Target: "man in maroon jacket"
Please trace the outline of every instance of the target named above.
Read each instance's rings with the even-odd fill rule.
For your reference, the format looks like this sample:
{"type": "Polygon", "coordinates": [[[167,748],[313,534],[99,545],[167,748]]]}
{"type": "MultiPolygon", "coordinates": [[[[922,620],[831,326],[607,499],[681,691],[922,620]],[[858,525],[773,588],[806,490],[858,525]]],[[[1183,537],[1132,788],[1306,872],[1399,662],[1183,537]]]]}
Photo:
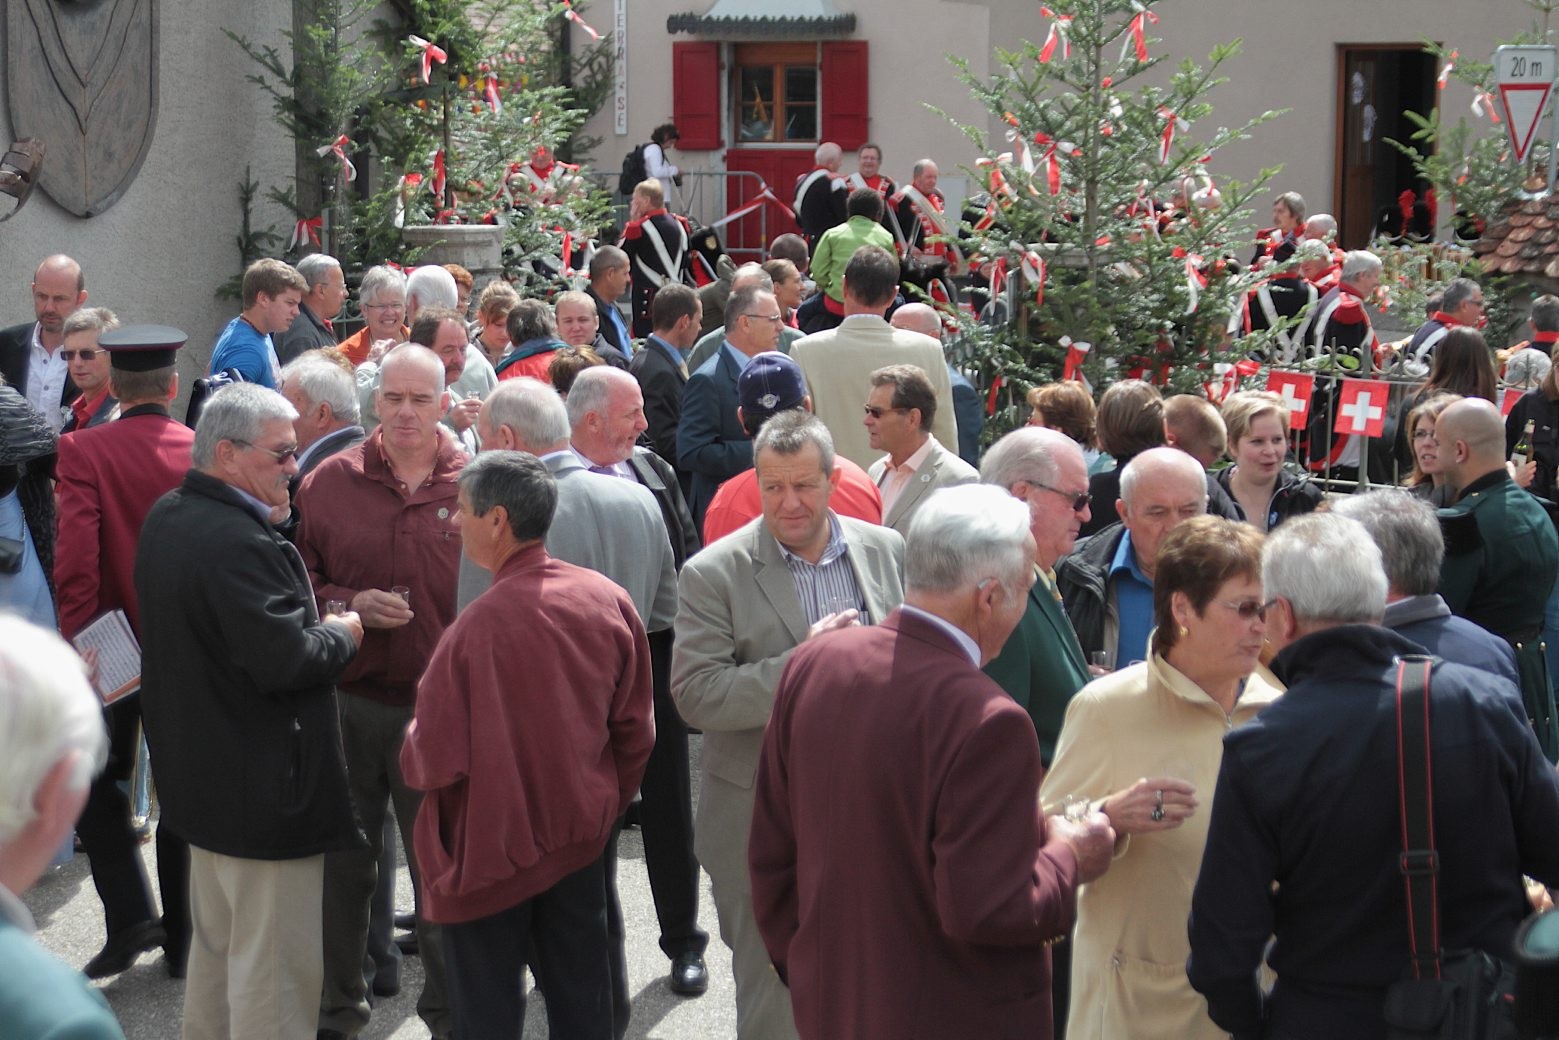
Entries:
{"type": "Polygon", "coordinates": [[[557,489],[549,469],[529,453],[489,450],[466,467],[459,478],[462,537],[470,560],[494,575],[492,587],[470,604],[440,641],[418,689],[416,711],[399,758],[408,783],[427,794],[415,829],[424,911],[444,928],[453,1011],[459,1035],[470,1038],[519,1036],[526,1016],[521,974],[533,962],[546,999],[549,1035],[577,1040],[614,1040],[628,1025],[614,1020],[608,951],[606,852],[614,827],[638,788],[655,741],[649,645],[628,593],[602,575],[549,557],[543,545],[556,508],[557,489]]]}
{"type": "Polygon", "coordinates": [[[1034,576],[1035,545],[1023,504],[986,486],[937,491],[912,520],[906,550],[905,605],[877,626],[844,629],[801,644],[784,668],[759,763],[749,854],[754,914],[777,973],[788,983],[799,1036],[889,1040],[910,1036],[1049,1037],[1051,1021],[1048,942],[1066,934],[1074,921],[1076,887],[1107,870],[1115,837],[1107,819],[1095,811],[1076,823],[1044,816],[1035,799],[1043,769],[1027,715],[978,669],[997,654],[1021,617],[1034,576]]]}
{"type": "MultiPolygon", "coordinates": [[[[111,354],[110,392],[120,400],[121,416],[114,422],[74,432],[60,439],[56,473],[59,523],[54,568],[61,634],[70,640],[98,616],[123,609],[133,632],[140,636],[140,619],[133,577],[137,544],[147,512],[161,496],[179,485],[190,465],[194,431],[169,416],[169,405],[179,391],[174,359],[185,338],[180,331],[160,326],[131,326],[103,332],[98,345],[111,354]]],[[[107,767],[96,777],[76,830],[91,861],[94,883],[105,908],[106,945],[83,969],[88,978],[104,978],[126,970],[141,952],[164,944],[168,973],[183,978],[188,941],[187,850],[183,842],[159,826],[157,848],[164,914],[159,924],[122,784],[130,778],[140,741],[141,698],[132,695],[106,709],[111,741],[107,767]]]]}
{"type": "MultiPolygon", "coordinates": [[[[371,847],[331,853],[326,858],[324,915],[325,983],[320,1022],[320,1036],[355,1036],[370,1020],[363,961],[386,810],[392,799],[414,882],[418,871],[411,837],[421,795],[405,783],[398,766],[402,737],[412,715],[418,681],[441,635],[454,617],[460,552],[456,479],[466,457],[441,419],[448,407],[444,363],[427,347],[407,343],[386,354],[375,400],[381,424],[362,444],[328,458],[305,479],[295,498],[300,519],[295,540],[322,608],[337,600],[361,616],[365,634],[361,649],[339,684],[342,735],[353,801],[371,847]]],[[[453,1025],[444,992],[443,952],[438,932],[419,916],[417,929],[426,982],[417,1009],[435,1037],[449,1037],[453,1025]]]]}

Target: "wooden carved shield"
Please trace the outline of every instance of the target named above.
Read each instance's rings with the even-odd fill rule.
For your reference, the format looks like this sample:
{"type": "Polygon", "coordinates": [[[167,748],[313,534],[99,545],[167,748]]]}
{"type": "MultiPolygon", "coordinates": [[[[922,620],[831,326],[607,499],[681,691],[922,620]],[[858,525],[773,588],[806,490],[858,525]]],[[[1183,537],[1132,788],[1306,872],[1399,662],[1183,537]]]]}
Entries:
{"type": "Polygon", "coordinates": [[[85,218],[106,211],[135,179],[153,137],[157,107],[156,0],[5,0],[5,64],[12,131],[16,138],[37,137],[47,145],[47,158],[37,185],[67,210],[85,218]]]}

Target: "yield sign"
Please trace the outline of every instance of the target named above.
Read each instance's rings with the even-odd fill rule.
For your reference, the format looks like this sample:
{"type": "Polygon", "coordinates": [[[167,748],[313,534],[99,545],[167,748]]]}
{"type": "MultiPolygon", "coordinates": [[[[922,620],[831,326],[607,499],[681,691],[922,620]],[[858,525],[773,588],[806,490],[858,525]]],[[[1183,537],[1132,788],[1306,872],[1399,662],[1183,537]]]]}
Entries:
{"type": "Polygon", "coordinates": [[[1538,122],[1547,103],[1554,81],[1559,50],[1552,46],[1503,46],[1496,49],[1494,62],[1500,99],[1516,162],[1524,160],[1534,137],[1538,122]]]}

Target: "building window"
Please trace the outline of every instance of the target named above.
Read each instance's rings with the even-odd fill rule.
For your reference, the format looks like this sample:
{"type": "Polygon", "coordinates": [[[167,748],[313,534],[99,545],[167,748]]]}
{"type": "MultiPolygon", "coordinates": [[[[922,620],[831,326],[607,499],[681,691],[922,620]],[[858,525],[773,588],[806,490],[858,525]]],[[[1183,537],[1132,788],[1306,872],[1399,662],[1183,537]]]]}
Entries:
{"type": "Polygon", "coordinates": [[[744,143],[781,142],[818,142],[819,137],[819,49],[816,43],[740,44],[735,47],[732,99],[734,103],[737,141],[744,143]]]}

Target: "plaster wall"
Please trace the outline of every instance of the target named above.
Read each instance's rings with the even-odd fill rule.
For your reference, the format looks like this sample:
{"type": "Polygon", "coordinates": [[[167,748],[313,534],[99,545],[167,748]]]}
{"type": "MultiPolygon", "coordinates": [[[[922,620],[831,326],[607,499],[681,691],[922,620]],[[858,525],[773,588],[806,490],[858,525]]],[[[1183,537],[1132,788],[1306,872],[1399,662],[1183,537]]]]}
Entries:
{"type": "MultiPolygon", "coordinates": [[[[110,307],[124,323],[172,324],[190,335],[178,367],[185,391],[204,370],[215,337],[238,310],[236,302],[214,298],[215,289],[240,269],[235,239],[241,222],[238,189],[246,164],[261,188],[286,182],[293,170],[292,145],[272,119],[269,100],[244,78],[257,69],[221,31],[226,27],[255,41],[286,47],[281,32],[291,27],[291,4],[224,0],[158,0],[158,110],[153,140],[137,178],[119,200],[103,214],[84,219],[67,212],[38,190],[19,214],[0,226],[0,326],[32,320],[30,277],[39,259],[57,251],[72,255],[83,265],[90,305],[110,307]]],[[[261,201],[255,223],[283,226],[288,220],[280,210],[261,201]]],[[[0,125],[10,135],[10,110],[4,82],[0,80],[0,125]]]]}

